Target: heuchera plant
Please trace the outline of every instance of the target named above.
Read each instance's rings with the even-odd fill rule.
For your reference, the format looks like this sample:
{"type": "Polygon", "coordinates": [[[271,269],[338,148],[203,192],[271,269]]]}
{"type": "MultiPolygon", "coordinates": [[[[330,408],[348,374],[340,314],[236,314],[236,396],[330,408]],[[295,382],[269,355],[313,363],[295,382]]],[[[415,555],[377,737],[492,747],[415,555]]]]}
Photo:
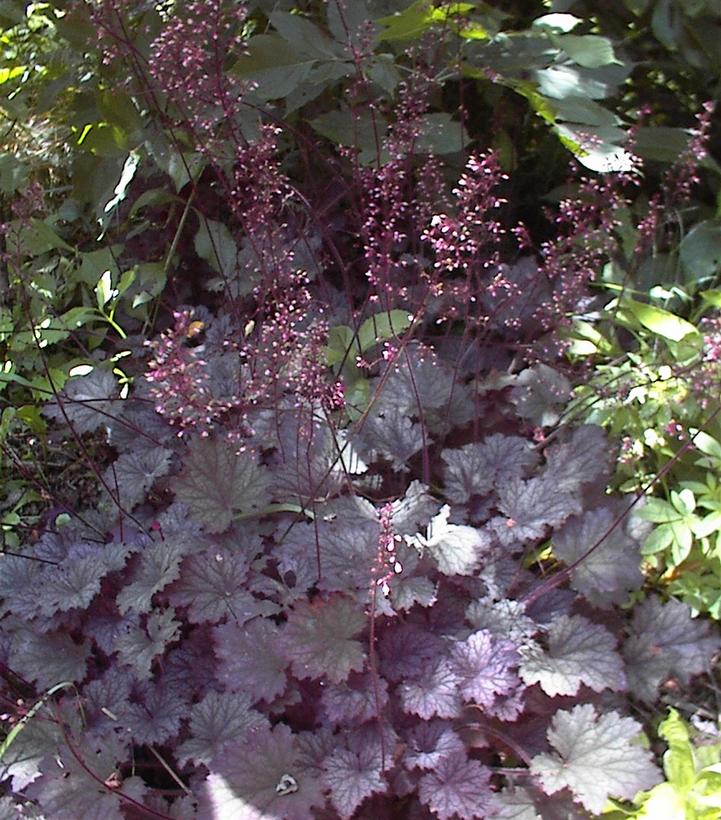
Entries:
{"type": "MultiPolygon", "coordinates": [[[[451,411],[465,430],[476,405],[468,385],[454,380],[451,366],[418,344],[407,345],[408,361],[384,369],[385,383],[375,389],[376,417],[394,410],[396,426],[412,429],[425,417],[424,435],[406,440],[403,464],[379,426],[357,423],[340,432],[316,409],[304,424],[295,404],[248,414],[254,433],[240,442],[220,431],[183,437],[142,398],[143,386],[109,413],[83,404],[78,424],[107,427],[119,455],[104,475],[107,494],[98,511],[47,534],[21,556],[5,556],[2,563],[3,661],[26,704],[62,683],[66,688],[31,719],[16,711],[23,724],[3,758],[13,793],[53,818],[95,816],[99,806],[107,817],[291,818],[368,816],[510,817],[523,806],[530,817],[601,812],[609,796],[629,799],[661,777],[646,748],[631,741],[643,727],[628,715],[628,697],[652,703],[662,682],[703,672],[720,643],[683,605],[649,596],[627,617],[618,608],[640,584],[638,530],[620,519],[623,505],[603,494],[611,450],[599,427],[582,426],[543,446],[505,430],[522,428],[514,404],[495,391],[501,416],[480,435],[441,450],[429,486],[412,479],[412,458],[427,440],[442,435],[451,411]],[[522,566],[525,554],[548,541],[570,571],[568,588],[550,588],[522,566]],[[382,504],[373,473],[405,488],[382,504]],[[424,405],[414,410],[403,388],[412,373],[424,405]]],[[[100,371],[72,382],[68,392],[97,395],[100,371]]]]}
{"type": "MultiPolygon", "coordinates": [[[[245,14],[218,2],[184,5],[152,41],[146,87],[163,95],[163,123],[181,148],[197,150],[207,178],[192,194],[227,194],[228,225],[200,212],[194,251],[219,274],[210,284],[223,299],[194,307],[179,305],[163,333],[133,349],[140,366],[129,396],[121,399],[111,367],[69,380],[45,411],[74,435],[104,434],[117,457],[98,473],[101,496],[97,508],[51,518],[46,533],[0,563],[1,664],[15,704],[3,752],[4,812],[66,820],[156,817],[207,820],[382,818],[585,817],[602,811],[609,797],[629,800],[661,780],[629,703],[654,703],[661,685],[705,672],[721,641],[680,603],[639,594],[642,523],[626,516],[628,504],[604,493],[615,449],[596,425],[554,429],[570,394],[570,383],[554,364],[558,331],[608,247],[623,178],[581,185],[583,204],[561,203],[557,235],[530,254],[528,232],[501,228],[503,172],[494,153],[473,155],[446,196],[442,169],[423,147],[430,107],[425,81],[432,73],[419,55],[419,83],[399,86],[399,113],[369,160],[350,141],[333,154],[348,206],[329,227],[312,209],[317,188],[299,194],[282,167],[281,128],[267,123],[246,140],[239,111],[254,85],[217,76],[217,48],[241,48],[245,14]],[[195,91],[181,99],[180,67],[199,69],[195,91]],[[594,191],[605,198],[605,208],[585,202],[594,191]]],[[[269,12],[276,38],[304,35],[312,47],[351,68],[349,123],[356,124],[370,84],[362,71],[372,33],[329,13],[333,41],[303,16],[269,12]]],[[[122,59],[129,44],[125,3],[97,3],[97,22],[122,59]]]]}

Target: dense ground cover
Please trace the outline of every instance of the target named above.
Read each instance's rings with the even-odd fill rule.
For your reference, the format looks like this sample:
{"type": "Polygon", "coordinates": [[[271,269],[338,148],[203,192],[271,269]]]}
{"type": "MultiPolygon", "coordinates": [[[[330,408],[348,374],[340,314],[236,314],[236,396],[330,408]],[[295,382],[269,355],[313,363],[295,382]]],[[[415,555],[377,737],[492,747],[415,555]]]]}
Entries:
{"type": "Polygon", "coordinates": [[[285,2],[98,2],[2,3],[5,149],[0,158],[4,245],[0,300],[2,524],[0,662],[5,729],[1,751],[4,816],[63,818],[534,818],[618,816],[715,818],[721,809],[716,661],[721,603],[720,287],[719,150],[712,103],[719,93],[718,14],[709,2],[574,3],[285,2]]]}

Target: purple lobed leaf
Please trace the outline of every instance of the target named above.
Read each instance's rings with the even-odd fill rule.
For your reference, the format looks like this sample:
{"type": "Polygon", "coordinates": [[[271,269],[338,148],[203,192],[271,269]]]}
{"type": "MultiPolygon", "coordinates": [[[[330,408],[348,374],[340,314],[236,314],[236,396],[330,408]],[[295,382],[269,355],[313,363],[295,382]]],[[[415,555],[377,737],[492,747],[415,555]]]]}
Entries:
{"type": "Polygon", "coordinates": [[[115,647],[121,662],[131,667],[139,678],[143,679],[150,676],[152,663],[155,657],[163,653],[167,644],[179,637],[181,623],[174,619],[175,611],[171,608],[164,611],[153,611],[147,617],[144,627],[139,624],[130,624],[121,631],[115,643],[115,647]]]}
{"type": "Polygon", "coordinates": [[[388,688],[386,682],[381,678],[374,680],[370,673],[362,675],[353,675],[348,683],[326,686],[321,697],[323,709],[330,723],[334,725],[357,726],[378,716],[388,701],[388,688]]]}
{"type": "Polygon", "coordinates": [[[570,516],[581,512],[581,505],[576,497],[559,489],[558,485],[544,476],[525,480],[513,479],[498,488],[499,509],[507,517],[492,519],[490,526],[502,544],[519,546],[528,541],[539,539],[545,534],[548,527],[557,527],[570,516]]]}
{"type": "Polygon", "coordinates": [[[210,774],[200,790],[198,820],[265,820],[269,818],[282,818],[286,820],[306,820],[313,816],[312,807],[323,807],[325,801],[317,771],[303,765],[300,760],[300,751],[295,737],[287,726],[280,724],[271,729],[261,726],[249,730],[242,739],[226,747],[221,755],[209,764],[210,774]]]}
{"type": "Polygon", "coordinates": [[[260,602],[245,589],[249,566],[247,558],[240,553],[225,549],[215,549],[211,547],[203,553],[186,558],[181,567],[180,577],[167,592],[170,603],[175,607],[187,606],[187,618],[193,623],[215,623],[227,617],[243,622],[268,610],[269,602],[260,602]]]}
{"type": "Polygon", "coordinates": [[[451,650],[451,667],[459,678],[459,687],[463,700],[483,706],[490,706],[498,695],[506,695],[513,691],[519,682],[518,677],[512,669],[518,666],[519,659],[515,645],[509,641],[496,638],[487,630],[480,630],[470,635],[465,641],[455,644],[451,650]]]}
{"type": "Polygon", "coordinates": [[[162,447],[151,447],[149,448],[121,454],[118,458],[103,474],[104,480],[114,496],[117,492],[119,506],[126,511],[130,511],[144,500],[146,494],[157,479],[167,474],[170,467],[171,451],[162,447]]]}
{"type": "Polygon", "coordinates": [[[451,718],[459,716],[462,710],[460,691],[461,678],[448,660],[440,660],[417,679],[403,682],[399,688],[402,705],[405,712],[417,715],[426,721],[435,716],[443,718],[451,718]]]}
{"type": "Polygon", "coordinates": [[[701,619],[692,619],[689,606],[673,599],[663,604],[657,596],[651,596],[635,607],[629,631],[629,636],[624,645],[623,652],[630,689],[639,698],[649,702],[655,699],[659,685],[673,675],[683,683],[688,683],[692,676],[704,672],[708,667],[712,658],[721,647],[721,637],[712,633],[709,623],[701,619]]]}
{"type": "Polygon", "coordinates": [[[216,677],[229,691],[247,693],[254,703],[262,700],[271,701],[285,691],[287,679],[285,671],[288,665],[281,642],[281,631],[270,619],[256,618],[244,624],[239,624],[234,621],[215,627],[213,633],[215,653],[219,661],[216,677]]]}
{"type": "Polygon", "coordinates": [[[631,800],[638,791],[650,788],[661,780],[660,772],[651,761],[651,754],[644,748],[630,742],[643,728],[635,720],[623,717],[616,712],[598,715],[591,704],[576,705],[571,711],[561,710],[556,713],[548,732],[548,739],[555,752],[536,755],[531,762],[530,770],[541,782],[545,791],[552,794],[566,787],[587,810],[596,814],[601,813],[609,796],[631,800]]]}
{"type": "Polygon", "coordinates": [[[459,752],[465,752],[465,744],[454,730],[450,722],[439,720],[433,720],[420,723],[414,726],[405,737],[406,745],[403,757],[403,765],[410,770],[417,769],[428,770],[436,768],[441,761],[453,754],[459,752]]]}
{"type": "Polygon", "coordinates": [[[397,682],[405,678],[417,678],[444,653],[445,642],[432,632],[426,630],[417,624],[406,623],[391,628],[383,634],[380,644],[381,670],[384,676],[391,682],[397,682]]]}
{"type": "Polygon", "coordinates": [[[474,495],[486,495],[496,486],[509,480],[522,478],[533,465],[537,462],[538,458],[531,444],[521,437],[493,434],[482,441],[469,444],[457,450],[443,450],[442,458],[445,463],[444,476],[445,495],[449,501],[456,503],[466,503],[474,495]]]}
{"type": "Polygon", "coordinates": [[[269,479],[266,469],[258,465],[254,456],[248,453],[237,453],[235,446],[230,442],[216,439],[194,438],[191,443],[181,473],[173,479],[172,484],[177,500],[187,505],[190,515],[209,533],[221,533],[230,525],[234,513],[247,514],[256,513],[264,508],[270,500],[269,479]]]}
{"type": "Polygon", "coordinates": [[[319,599],[311,603],[299,601],[291,613],[283,633],[283,644],[286,656],[291,663],[294,672],[298,678],[327,678],[336,684],[346,680],[351,671],[361,671],[365,662],[365,654],[362,646],[354,637],[364,628],[366,621],[364,613],[349,597],[335,596],[325,600],[319,599]]]}
{"type": "Polygon", "coordinates": [[[607,688],[616,691],[625,689],[626,681],[622,660],[616,651],[617,640],[604,628],[579,615],[570,616],[562,615],[554,620],[548,630],[548,647],[546,651],[537,643],[530,644],[522,650],[521,676],[528,685],[539,683],[544,692],[553,697],[559,695],[576,695],[582,683],[597,692],[607,688]]]}
{"type": "Polygon", "coordinates": [[[616,517],[612,509],[608,507],[601,507],[569,519],[561,530],[554,534],[553,547],[555,555],[568,565],[580,559],[581,563],[573,569],[570,582],[572,588],[583,594],[592,604],[604,607],[614,604],[623,604],[628,598],[630,591],[640,588],[643,578],[640,568],[640,544],[619,526],[606,536],[616,517]],[[587,557],[585,553],[601,539],[605,539],[587,557]]]}
{"type": "Polygon", "coordinates": [[[193,706],[190,712],[190,738],[178,747],[177,753],[179,764],[184,765],[189,759],[199,763],[209,764],[211,760],[221,754],[226,745],[236,741],[250,729],[259,726],[268,726],[267,718],[251,708],[251,699],[243,693],[227,692],[222,693],[211,691],[198,703],[193,706]]]}
{"type": "Polygon", "coordinates": [[[477,761],[467,759],[465,752],[456,752],[440,760],[434,771],[426,773],[419,782],[418,792],[421,802],[428,807],[442,820],[454,820],[458,818],[469,820],[485,817],[492,804],[492,793],[490,787],[490,771],[477,761]]]}
{"type": "Polygon", "coordinates": [[[446,575],[472,575],[478,567],[482,557],[490,546],[490,540],[485,532],[469,526],[449,523],[450,507],[446,504],[429,524],[425,535],[406,536],[407,543],[414,545],[424,553],[429,553],[436,563],[440,572],[446,575]]]}
{"type": "Polygon", "coordinates": [[[370,750],[354,751],[350,749],[339,748],[326,758],[323,764],[322,782],[330,791],[330,800],[342,820],[349,820],[364,800],[372,794],[385,791],[387,787],[374,752],[370,750]]]}

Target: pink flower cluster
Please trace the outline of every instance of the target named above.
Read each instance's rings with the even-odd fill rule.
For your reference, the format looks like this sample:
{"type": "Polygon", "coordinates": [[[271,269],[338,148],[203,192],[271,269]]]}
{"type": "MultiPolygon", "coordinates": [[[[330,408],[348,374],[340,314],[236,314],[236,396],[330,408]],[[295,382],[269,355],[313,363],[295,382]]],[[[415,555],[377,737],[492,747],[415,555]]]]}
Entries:
{"type": "Polygon", "coordinates": [[[285,274],[284,281],[276,281],[272,292],[266,293],[263,302],[263,314],[257,334],[245,348],[242,353],[252,375],[244,393],[254,405],[278,407],[281,397],[291,395],[298,404],[322,408],[328,412],[342,408],[345,403],[342,382],[329,379],[323,350],[327,342],[328,326],[323,317],[323,309],[318,306],[310,291],[307,274],[300,270],[285,274]]]}
{"type": "Polygon", "coordinates": [[[219,399],[213,396],[207,364],[202,355],[202,348],[189,346],[189,340],[193,338],[194,329],[192,313],[186,310],[174,313],[175,323],[173,328],[162,333],[158,339],[145,343],[153,349],[154,358],[149,364],[146,379],[151,385],[150,394],[154,401],[156,411],[179,429],[179,437],[192,430],[204,437],[209,435],[217,421],[233,408],[240,406],[240,400],[219,399]]]}
{"type": "Polygon", "coordinates": [[[455,213],[436,213],[421,238],[430,245],[434,256],[435,286],[434,295],[446,297],[449,307],[443,318],[456,318],[462,315],[468,324],[482,324],[485,316],[471,311],[478,300],[479,295],[487,291],[494,292],[507,286],[504,280],[490,273],[499,266],[499,245],[506,232],[495,214],[507,201],[496,194],[497,188],[508,177],[502,172],[496,154],[490,153],[470,157],[453,193],[457,202],[455,213]]]}
{"type": "Polygon", "coordinates": [[[200,146],[222,150],[223,140],[228,137],[227,129],[233,131],[240,101],[249,88],[248,83],[233,77],[226,69],[227,59],[244,51],[244,28],[246,9],[243,3],[226,3],[221,0],[196,0],[185,5],[181,13],[174,13],[151,45],[149,71],[157,85],[177,109],[180,121],[189,126],[200,146]]]}
{"type": "Polygon", "coordinates": [[[712,401],[717,401],[721,387],[721,314],[716,316],[704,318],[701,323],[701,329],[704,334],[704,342],[701,362],[694,367],[691,376],[691,387],[701,408],[707,408],[712,401]]]}

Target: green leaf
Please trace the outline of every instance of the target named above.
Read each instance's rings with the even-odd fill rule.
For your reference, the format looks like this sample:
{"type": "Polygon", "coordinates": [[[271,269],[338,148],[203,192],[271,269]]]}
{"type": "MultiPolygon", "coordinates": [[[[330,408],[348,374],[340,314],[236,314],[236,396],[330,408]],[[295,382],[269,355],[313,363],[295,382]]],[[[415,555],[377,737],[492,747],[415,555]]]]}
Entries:
{"type": "Polygon", "coordinates": [[[699,293],[703,300],[714,307],[721,307],[721,290],[713,289],[702,291],[699,293]]]}
{"type": "Polygon", "coordinates": [[[382,117],[378,116],[373,117],[369,112],[352,113],[347,110],[334,110],[321,115],[312,120],[310,124],[317,133],[338,144],[345,146],[351,146],[359,149],[359,159],[362,164],[370,164],[378,159],[382,161],[385,153],[382,149],[383,139],[387,131],[387,123],[382,117]]]}
{"type": "Polygon", "coordinates": [[[399,310],[391,310],[393,311],[380,313],[370,317],[363,322],[358,331],[358,342],[361,352],[366,352],[377,344],[385,340],[397,337],[407,329],[412,324],[412,317],[407,311],[399,310]]]}
{"type": "Polygon", "coordinates": [[[361,353],[357,338],[354,333],[351,327],[344,325],[332,327],[328,334],[328,343],[324,350],[327,364],[332,365],[345,361],[351,363],[355,362],[355,357],[361,353]]]}
{"type": "Polygon", "coordinates": [[[310,55],[304,50],[289,42],[277,33],[256,35],[249,40],[247,53],[241,55],[231,71],[233,75],[253,80],[257,85],[253,92],[254,96],[267,100],[284,98],[290,95],[307,79],[310,72],[317,62],[316,56],[310,55]]]}
{"type": "Polygon", "coordinates": [[[686,271],[696,279],[703,279],[711,277],[721,271],[721,219],[709,219],[698,224],[685,236],[680,245],[679,256],[681,263],[686,271]]]}
{"type": "Polygon", "coordinates": [[[591,69],[619,62],[615,56],[612,44],[607,38],[595,35],[586,35],[582,36],[567,34],[556,36],[555,41],[577,65],[591,69]]]}
{"type": "Polygon", "coordinates": [[[651,555],[665,550],[674,542],[674,533],[670,524],[665,524],[653,530],[646,539],[641,549],[642,555],[651,555]]]}
{"type": "Polygon", "coordinates": [[[69,251],[73,250],[72,246],[63,240],[50,225],[45,222],[38,219],[31,219],[29,225],[20,229],[20,237],[23,247],[24,252],[31,256],[38,256],[54,249],[69,251]]]}
{"type": "Polygon", "coordinates": [[[696,779],[696,769],[687,727],[675,709],[670,708],[668,717],[659,725],[659,735],[667,742],[669,747],[663,757],[663,765],[667,779],[680,790],[686,792],[692,788],[696,779]]]}
{"type": "Polygon", "coordinates": [[[558,31],[565,34],[571,31],[582,22],[582,19],[571,14],[567,13],[552,13],[541,16],[532,22],[532,28],[547,28],[558,31]]]}
{"type": "Polygon", "coordinates": [[[685,561],[690,553],[693,543],[693,533],[686,523],[675,523],[670,525],[673,531],[674,536],[674,540],[671,545],[671,566],[678,566],[685,561]]]}
{"type": "Polygon", "coordinates": [[[94,289],[104,272],[109,270],[113,278],[119,278],[121,273],[116,261],[119,257],[123,249],[123,245],[115,245],[98,250],[86,252],[80,254],[81,263],[75,275],[81,281],[94,289]]]}
{"type": "Polygon", "coordinates": [[[0,84],[3,84],[23,74],[28,67],[23,65],[7,68],[0,68],[0,84]]]}
{"type": "Polygon", "coordinates": [[[195,250],[199,257],[207,261],[216,272],[230,276],[235,273],[237,265],[237,246],[228,228],[224,223],[201,217],[200,225],[195,237],[195,250]]]}
{"type": "Polygon", "coordinates": [[[420,37],[434,22],[430,0],[419,0],[404,10],[375,21],[384,27],[378,38],[385,41],[401,41],[420,37]]]}
{"type": "Polygon", "coordinates": [[[336,58],[344,56],[342,48],[327,37],[314,23],[298,14],[292,14],[287,12],[277,11],[270,14],[270,21],[278,33],[289,43],[300,51],[318,58],[336,58]]]}
{"type": "Polygon", "coordinates": [[[690,135],[687,129],[653,126],[643,126],[636,129],[634,141],[634,151],[643,159],[671,163],[676,161],[687,148],[690,135]]]}
{"type": "Polygon", "coordinates": [[[121,202],[126,198],[128,192],[128,188],[134,177],[140,162],[140,154],[135,151],[131,151],[128,155],[121,172],[120,178],[114,189],[112,198],[107,201],[103,209],[103,215],[99,221],[101,226],[101,239],[109,223],[113,213],[121,202]]]}
{"type": "Polygon", "coordinates": [[[706,516],[693,526],[693,532],[697,538],[705,538],[716,532],[721,531],[721,511],[715,511],[706,516]]]}
{"type": "Polygon", "coordinates": [[[721,443],[707,433],[691,427],[690,432],[693,439],[694,446],[703,453],[721,461],[721,443]]]}
{"type": "Polygon", "coordinates": [[[667,501],[656,498],[649,498],[644,506],[638,511],[638,515],[645,520],[657,523],[667,523],[678,520],[679,516],[678,512],[667,501]]]}
{"type": "Polygon", "coordinates": [[[439,155],[461,152],[468,144],[469,140],[468,134],[462,124],[452,119],[451,114],[444,112],[426,114],[420,118],[420,134],[415,146],[418,152],[439,155]]]}
{"type": "Polygon", "coordinates": [[[693,492],[689,488],[679,491],[681,492],[672,491],[670,492],[671,501],[674,507],[681,515],[686,516],[690,515],[695,510],[696,504],[693,492]]]}
{"type": "Polygon", "coordinates": [[[698,329],[689,322],[664,309],[634,300],[628,299],[622,302],[623,311],[628,311],[642,326],[658,336],[675,341],[679,341],[690,335],[699,335],[698,329]]]}
{"type": "Polygon", "coordinates": [[[366,0],[352,0],[352,2],[333,2],[325,3],[328,27],[335,40],[343,44],[349,43],[360,46],[365,27],[370,19],[370,14],[366,0]]]}
{"type": "Polygon", "coordinates": [[[110,270],[105,270],[101,276],[95,288],[95,292],[98,308],[101,309],[113,298],[114,292],[112,288],[111,274],[110,270]]]}

